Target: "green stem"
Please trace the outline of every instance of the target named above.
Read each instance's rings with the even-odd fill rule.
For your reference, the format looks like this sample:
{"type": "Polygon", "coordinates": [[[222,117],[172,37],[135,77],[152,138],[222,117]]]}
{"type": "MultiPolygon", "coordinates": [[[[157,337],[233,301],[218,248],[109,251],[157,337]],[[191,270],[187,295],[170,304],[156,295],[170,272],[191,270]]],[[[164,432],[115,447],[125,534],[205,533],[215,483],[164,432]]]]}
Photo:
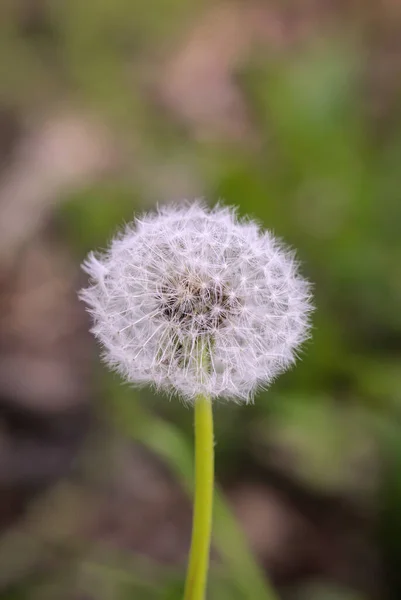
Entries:
{"type": "Polygon", "coordinates": [[[210,548],[212,524],[213,491],[214,483],[214,451],[212,399],[200,395],[195,402],[195,493],[191,548],[185,588],[184,600],[204,600],[206,588],[210,548]]]}

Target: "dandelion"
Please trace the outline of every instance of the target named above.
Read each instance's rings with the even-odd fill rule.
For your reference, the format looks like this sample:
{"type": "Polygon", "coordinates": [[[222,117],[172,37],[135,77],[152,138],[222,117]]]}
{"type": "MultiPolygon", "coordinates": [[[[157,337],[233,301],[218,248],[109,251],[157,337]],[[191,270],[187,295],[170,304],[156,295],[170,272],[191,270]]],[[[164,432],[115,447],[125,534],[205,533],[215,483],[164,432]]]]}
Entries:
{"type": "Polygon", "coordinates": [[[220,206],[210,209],[200,202],[166,207],[138,218],[113,240],[105,254],[90,254],[83,266],[90,278],[90,286],[81,292],[81,297],[87,304],[94,320],[93,332],[103,346],[105,361],[129,382],[138,385],[150,384],[168,393],[175,393],[195,405],[196,459],[196,489],[193,538],[185,598],[189,600],[202,600],[204,595],[210,541],[213,465],[212,400],[221,397],[249,403],[259,388],[268,387],[275,378],[295,361],[298,348],[308,335],[311,304],[309,284],[299,274],[295,256],[267,231],[262,231],[255,222],[238,219],[233,209],[220,206]]]}
{"type": "Polygon", "coordinates": [[[297,265],[293,253],[285,249],[269,232],[261,232],[255,223],[238,221],[232,209],[219,207],[209,210],[199,202],[192,205],[162,208],[159,212],[140,217],[112,242],[110,249],[102,256],[91,254],[83,266],[91,277],[91,286],[80,294],[89,306],[94,320],[93,332],[102,344],[106,361],[128,381],[137,384],[151,384],[168,392],[177,392],[185,399],[192,401],[199,395],[249,401],[259,387],[267,387],[275,377],[294,362],[297,348],[307,335],[310,306],[309,286],[297,273],[297,265]]]}

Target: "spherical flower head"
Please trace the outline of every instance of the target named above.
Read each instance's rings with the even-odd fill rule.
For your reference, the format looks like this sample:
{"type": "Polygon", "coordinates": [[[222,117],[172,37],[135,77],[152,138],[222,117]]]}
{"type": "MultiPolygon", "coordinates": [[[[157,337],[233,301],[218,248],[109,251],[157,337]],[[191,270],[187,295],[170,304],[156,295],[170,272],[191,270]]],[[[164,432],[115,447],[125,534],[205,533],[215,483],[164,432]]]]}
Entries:
{"type": "Polygon", "coordinates": [[[275,377],[294,362],[298,348],[308,335],[311,306],[309,284],[299,275],[294,255],[267,231],[261,231],[256,223],[237,219],[235,209],[217,206],[211,210],[198,201],[192,204],[168,206],[138,218],[113,240],[108,250],[100,255],[90,254],[83,266],[91,278],[89,287],[81,292],[81,297],[88,305],[94,321],[93,332],[103,346],[105,360],[128,381],[135,384],[151,384],[164,391],[177,393],[187,400],[193,400],[199,395],[249,401],[258,387],[267,387],[275,377]]]}

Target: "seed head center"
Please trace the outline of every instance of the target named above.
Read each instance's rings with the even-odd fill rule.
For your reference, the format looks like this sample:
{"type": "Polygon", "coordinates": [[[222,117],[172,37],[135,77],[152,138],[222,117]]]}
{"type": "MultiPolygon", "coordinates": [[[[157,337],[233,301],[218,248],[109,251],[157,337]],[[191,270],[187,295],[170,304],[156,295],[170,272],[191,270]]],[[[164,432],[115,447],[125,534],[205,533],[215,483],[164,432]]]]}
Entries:
{"type": "Polygon", "coordinates": [[[163,318],[179,327],[183,333],[212,333],[224,324],[230,317],[238,313],[240,303],[235,293],[229,290],[227,286],[219,280],[205,279],[199,276],[188,275],[180,278],[173,278],[163,283],[157,295],[157,299],[163,318]]]}

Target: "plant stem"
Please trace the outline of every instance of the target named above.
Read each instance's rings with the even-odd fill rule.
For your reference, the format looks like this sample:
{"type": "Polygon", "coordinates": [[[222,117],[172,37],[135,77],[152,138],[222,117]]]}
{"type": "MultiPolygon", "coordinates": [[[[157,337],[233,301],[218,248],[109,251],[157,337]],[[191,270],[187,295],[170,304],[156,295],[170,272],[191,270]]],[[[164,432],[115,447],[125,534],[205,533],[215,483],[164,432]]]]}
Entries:
{"type": "Polygon", "coordinates": [[[214,476],[214,455],[213,422],[212,402],[210,398],[200,395],[195,402],[195,492],[191,547],[185,589],[184,600],[204,600],[206,589],[211,537],[214,476]]]}

